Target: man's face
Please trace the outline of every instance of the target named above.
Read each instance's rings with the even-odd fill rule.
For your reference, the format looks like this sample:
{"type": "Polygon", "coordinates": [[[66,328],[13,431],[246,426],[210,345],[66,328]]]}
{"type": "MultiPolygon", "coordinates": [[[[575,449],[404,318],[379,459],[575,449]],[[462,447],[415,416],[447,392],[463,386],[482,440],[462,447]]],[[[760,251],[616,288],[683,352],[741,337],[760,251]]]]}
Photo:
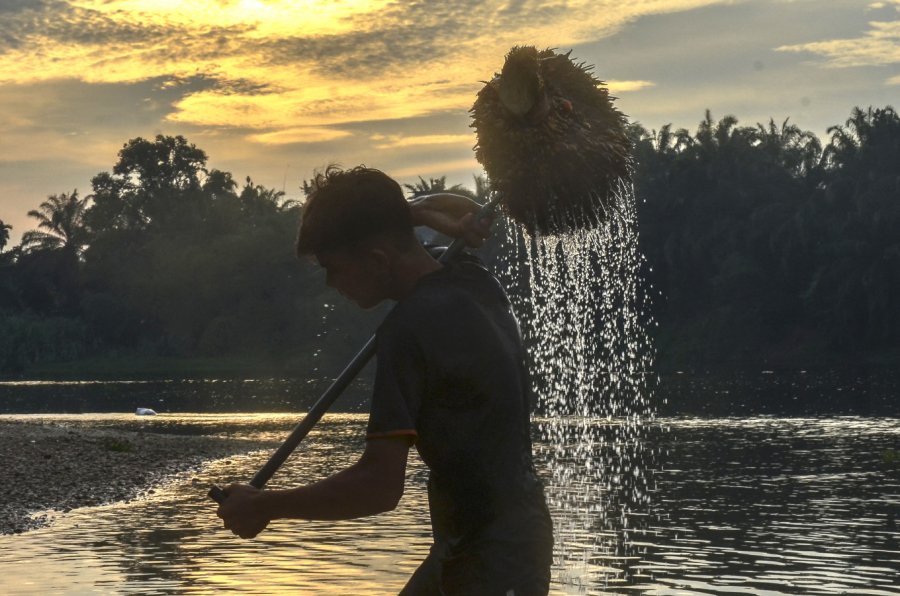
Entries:
{"type": "Polygon", "coordinates": [[[323,251],[315,256],[326,272],[326,283],[345,297],[355,302],[363,309],[373,308],[388,297],[388,287],[389,275],[384,263],[373,250],[365,249],[352,250],[346,249],[323,251]]]}

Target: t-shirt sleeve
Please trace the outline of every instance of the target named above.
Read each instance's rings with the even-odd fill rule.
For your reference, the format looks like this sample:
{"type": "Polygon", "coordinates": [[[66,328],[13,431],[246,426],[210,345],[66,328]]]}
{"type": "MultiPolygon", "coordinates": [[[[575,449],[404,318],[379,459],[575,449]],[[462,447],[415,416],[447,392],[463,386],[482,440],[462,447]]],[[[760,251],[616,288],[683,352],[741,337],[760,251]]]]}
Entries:
{"type": "Polygon", "coordinates": [[[395,320],[387,322],[379,329],[376,340],[376,370],[373,394],[367,431],[367,439],[397,436],[410,436],[414,441],[417,435],[415,422],[418,415],[424,389],[425,377],[425,362],[421,347],[411,329],[395,320]]]}

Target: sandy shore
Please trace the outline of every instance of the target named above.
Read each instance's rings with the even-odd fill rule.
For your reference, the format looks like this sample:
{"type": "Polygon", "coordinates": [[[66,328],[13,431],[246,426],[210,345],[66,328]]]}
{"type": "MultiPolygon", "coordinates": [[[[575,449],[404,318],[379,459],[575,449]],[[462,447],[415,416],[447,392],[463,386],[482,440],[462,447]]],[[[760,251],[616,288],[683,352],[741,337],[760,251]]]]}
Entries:
{"type": "Polygon", "coordinates": [[[52,509],[66,512],[74,508],[132,499],[154,488],[174,474],[199,468],[205,461],[262,448],[262,444],[234,439],[196,436],[181,436],[132,431],[67,427],[45,422],[28,422],[0,420],[0,534],[20,533],[47,524],[46,516],[31,517],[33,513],[52,509]]]}

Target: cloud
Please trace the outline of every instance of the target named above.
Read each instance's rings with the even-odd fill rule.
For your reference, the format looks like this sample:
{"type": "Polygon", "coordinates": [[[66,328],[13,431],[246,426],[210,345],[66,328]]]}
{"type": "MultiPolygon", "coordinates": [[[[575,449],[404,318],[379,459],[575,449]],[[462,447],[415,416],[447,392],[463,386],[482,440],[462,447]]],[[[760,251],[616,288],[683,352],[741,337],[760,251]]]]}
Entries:
{"type": "Polygon", "coordinates": [[[641,80],[611,80],[605,82],[610,91],[614,93],[624,93],[638,91],[655,86],[655,83],[651,81],[641,80]]]}
{"type": "Polygon", "coordinates": [[[272,132],[251,134],[246,137],[249,141],[265,144],[272,144],[276,145],[285,144],[298,144],[319,143],[331,141],[351,136],[351,133],[347,131],[324,128],[302,127],[277,130],[272,132]]]}
{"type": "Polygon", "coordinates": [[[475,139],[473,134],[435,134],[437,135],[400,136],[394,136],[374,135],[371,140],[382,141],[374,146],[378,150],[441,145],[465,145],[468,147],[474,146],[475,139]]]}
{"type": "MultiPolygon", "coordinates": [[[[513,45],[527,43],[542,46],[567,47],[611,34],[643,15],[689,10],[726,0],[638,0],[627,3],[610,0],[539,1],[472,0],[401,3],[381,0],[336,3],[326,0],[299,3],[286,0],[196,0],[186,3],[145,0],[55,0],[7,1],[0,27],[0,85],[24,85],[69,79],[98,84],[135,83],[151,79],[164,79],[163,88],[178,87],[178,81],[202,79],[208,84],[173,101],[165,119],[176,125],[256,129],[248,138],[257,143],[293,143],[305,137],[327,143],[349,123],[379,120],[404,119],[469,108],[476,91],[501,65],[504,53],[513,45]]],[[[638,91],[653,84],[646,81],[619,81],[610,86],[617,92],[638,91]]]]}
{"type": "Polygon", "coordinates": [[[816,54],[824,57],[826,66],[836,68],[891,65],[900,63],[900,21],[873,21],[869,23],[870,29],[862,36],[857,38],[837,39],[790,45],[784,45],[776,48],[777,51],[788,52],[803,52],[816,54]]]}
{"type": "Polygon", "coordinates": [[[888,0],[875,2],[870,3],[867,7],[868,10],[879,10],[884,9],[890,6],[894,6],[897,11],[900,11],[900,0],[888,0]]]}
{"type": "Polygon", "coordinates": [[[509,47],[519,44],[555,47],[593,65],[630,118],[654,128],[666,122],[693,128],[708,107],[718,116],[734,112],[744,123],[787,118],[820,132],[844,117],[851,106],[894,103],[900,76],[893,64],[866,68],[808,68],[810,58],[826,66],[846,55],[861,63],[891,54],[897,44],[889,25],[899,18],[900,1],[836,0],[826,3],[804,0],[481,0],[399,2],[395,0],[191,0],[0,0],[0,216],[22,216],[50,193],[88,189],[90,176],[113,165],[125,139],[182,133],[208,153],[211,166],[300,194],[296,182],[328,162],[366,163],[403,178],[448,175],[448,180],[471,185],[471,173],[482,170],[473,157],[469,109],[481,82],[497,72],[509,47]]]}
{"type": "Polygon", "coordinates": [[[172,104],[184,96],[207,88],[215,83],[202,78],[182,79],[173,85],[169,79],[159,78],[129,84],[90,84],[75,80],[44,81],[27,85],[7,84],[0,89],[0,160],[13,160],[49,158],[60,156],[66,159],[99,165],[113,157],[122,144],[124,131],[156,129],[172,110],[172,104]],[[102,150],[103,159],[98,157],[98,150],[102,150]]]}

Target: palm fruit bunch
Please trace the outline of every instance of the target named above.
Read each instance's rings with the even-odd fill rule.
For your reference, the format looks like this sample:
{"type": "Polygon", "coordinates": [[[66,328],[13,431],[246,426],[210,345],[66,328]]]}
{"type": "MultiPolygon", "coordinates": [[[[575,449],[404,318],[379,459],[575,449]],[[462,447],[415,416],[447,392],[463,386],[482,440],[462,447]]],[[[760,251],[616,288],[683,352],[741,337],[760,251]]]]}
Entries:
{"type": "Polygon", "coordinates": [[[531,234],[555,235],[598,226],[616,212],[624,183],[630,179],[632,169],[631,144],[626,134],[627,118],[613,106],[611,97],[601,81],[593,76],[591,66],[573,63],[568,54],[560,54],[550,49],[539,51],[534,46],[515,46],[507,55],[501,72],[481,89],[470,111],[477,138],[476,157],[485,169],[494,191],[499,193],[501,206],[508,215],[526,227],[531,234]]]}

